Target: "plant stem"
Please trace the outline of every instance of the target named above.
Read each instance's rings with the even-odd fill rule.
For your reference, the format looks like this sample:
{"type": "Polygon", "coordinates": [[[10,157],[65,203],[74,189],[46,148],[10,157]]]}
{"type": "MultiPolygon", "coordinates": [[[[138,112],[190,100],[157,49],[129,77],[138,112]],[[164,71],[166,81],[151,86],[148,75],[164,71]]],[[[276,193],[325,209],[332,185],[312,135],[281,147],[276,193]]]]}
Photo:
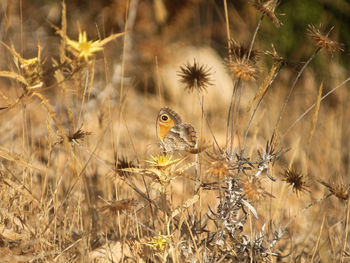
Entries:
{"type": "MultiPolygon", "coordinates": [[[[286,130],[282,136],[282,138],[286,136],[285,135],[303,118],[315,107],[316,103],[315,103],[309,107],[295,122],[286,130]]],[[[323,96],[322,95],[321,101],[323,100],[339,88],[343,86],[348,82],[350,81],[350,77],[349,77],[337,86],[331,90],[323,96]]]]}
{"type": "Polygon", "coordinates": [[[278,74],[284,65],[282,64],[280,64],[270,82],[268,86],[263,94],[259,100],[258,104],[257,104],[249,121],[247,128],[245,132],[242,148],[243,150],[245,147],[246,139],[251,125],[257,111],[262,101],[268,90],[272,85],[278,74]]]}
{"type": "Polygon", "coordinates": [[[310,57],[305,63],[301,69],[298,73],[294,81],[286,98],[283,105],[276,123],[275,127],[278,127],[284,112],[294,89],[296,85],[302,74],[308,65],[314,58],[316,55],[321,49],[321,47],[316,48],[310,57]]]}

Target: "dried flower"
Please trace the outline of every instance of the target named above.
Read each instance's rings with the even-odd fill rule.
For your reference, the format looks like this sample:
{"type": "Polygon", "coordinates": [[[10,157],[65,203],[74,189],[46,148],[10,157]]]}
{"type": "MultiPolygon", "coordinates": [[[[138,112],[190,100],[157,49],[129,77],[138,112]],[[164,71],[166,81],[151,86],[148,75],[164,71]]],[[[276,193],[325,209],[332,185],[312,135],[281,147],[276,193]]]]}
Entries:
{"type": "Polygon", "coordinates": [[[256,78],[257,69],[256,68],[253,64],[246,59],[244,57],[243,59],[239,58],[233,58],[231,62],[229,64],[229,68],[232,73],[238,78],[240,78],[243,80],[255,80],[256,78]]]}
{"type": "Polygon", "coordinates": [[[233,39],[230,40],[229,54],[231,54],[234,58],[242,60],[248,58],[248,54],[249,56],[249,61],[254,64],[256,63],[261,54],[258,50],[257,50],[252,49],[251,51],[250,48],[240,43],[233,39]],[[249,51],[249,49],[250,50],[250,54],[249,51]]]}
{"type": "Polygon", "coordinates": [[[323,181],[320,181],[320,183],[326,187],[330,192],[338,198],[344,200],[348,200],[349,196],[349,192],[350,186],[347,184],[331,182],[333,183],[327,183],[323,181]]]}
{"type": "Polygon", "coordinates": [[[180,81],[185,84],[185,89],[186,89],[190,92],[191,92],[198,88],[200,92],[207,89],[207,87],[212,85],[211,79],[210,76],[211,74],[210,69],[203,65],[199,65],[194,59],[193,66],[189,63],[183,66],[180,66],[180,71],[179,69],[178,76],[181,78],[180,81]]]}
{"type": "Polygon", "coordinates": [[[215,160],[210,162],[210,166],[208,170],[208,174],[217,176],[221,179],[229,176],[230,174],[230,170],[232,169],[229,162],[225,160],[215,160]]]}
{"type": "Polygon", "coordinates": [[[286,182],[292,186],[294,192],[296,193],[304,191],[309,191],[308,189],[308,185],[306,182],[303,174],[295,170],[286,169],[282,175],[283,175],[283,179],[282,180],[286,182]]]}
{"type": "Polygon", "coordinates": [[[309,25],[307,29],[307,32],[310,37],[316,42],[316,46],[326,49],[326,51],[333,53],[334,52],[340,52],[344,50],[341,44],[332,40],[328,37],[333,27],[329,30],[326,34],[321,31],[320,27],[316,27],[315,25],[309,25]]]}
{"type": "Polygon", "coordinates": [[[253,176],[249,176],[244,179],[245,180],[240,180],[241,182],[241,184],[245,194],[245,197],[249,199],[250,201],[254,202],[259,201],[261,197],[265,197],[268,196],[272,197],[274,196],[264,190],[259,179],[253,176]]]}
{"type": "Polygon", "coordinates": [[[130,161],[126,158],[128,157],[123,156],[119,158],[118,157],[117,166],[116,164],[117,169],[119,169],[130,168],[135,167],[135,166],[132,161],[130,161]]]}
{"type": "Polygon", "coordinates": [[[254,7],[264,15],[268,16],[274,23],[277,26],[275,27],[279,27],[282,24],[276,16],[275,14],[275,10],[279,3],[279,1],[277,0],[270,0],[265,2],[262,0],[256,0],[256,1],[252,3],[254,7]]]}
{"type": "MultiPolygon", "coordinates": [[[[92,134],[89,132],[85,131],[80,128],[76,131],[76,132],[68,134],[67,136],[66,134],[68,142],[77,141],[86,137],[86,136],[92,134]]],[[[59,141],[57,142],[60,144],[62,144],[64,141],[63,136],[59,136],[61,137],[59,141]]]]}

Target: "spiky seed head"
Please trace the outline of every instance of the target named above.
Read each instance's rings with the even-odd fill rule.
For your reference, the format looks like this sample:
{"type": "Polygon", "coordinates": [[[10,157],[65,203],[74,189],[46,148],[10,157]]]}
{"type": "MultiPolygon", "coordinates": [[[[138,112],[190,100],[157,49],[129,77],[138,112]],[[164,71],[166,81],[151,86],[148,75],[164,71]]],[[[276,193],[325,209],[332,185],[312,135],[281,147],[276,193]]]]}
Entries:
{"type": "Polygon", "coordinates": [[[288,184],[292,186],[294,192],[297,194],[300,192],[306,191],[310,191],[308,189],[308,184],[305,179],[305,176],[301,173],[295,170],[287,169],[286,169],[282,175],[283,176],[282,180],[288,183],[288,184]]]}
{"type": "Polygon", "coordinates": [[[119,158],[118,157],[117,165],[116,163],[117,169],[120,169],[131,168],[135,167],[135,166],[132,161],[128,160],[128,158],[124,156],[123,156],[119,158]]]}
{"type": "Polygon", "coordinates": [[[250,178],[247,178],[241,182],[242,186],[243,189],[246,197],[253,202],[259,201],[262,195],[264,195],[264,191],[261,187],[261,184],[258,178],[248,177],[250,178]]]}
{"type": "Polygon", "coordinates": [[[185,85],[185,89],[192,93],[197,87],[199,92],[200,92],[207,89],[207,87],[212,86],[211,73],[211,69],[206,66],[202,65],[201,65],[194,60],[193,64],[188,63],[182,66],[180,66],[180,70],[178,72],[178,76],[180,77],[180,81],[185,85]]]}
{"type": "Polygon", "coordinates": [[[342,200],[348,200],[349,198],[349,192],[350,186],[347,184],[332,182],[334,183],[327,183],[323,181],[320,181],[320,183],[326,187],[333,195],[342,200]]]}
{"type": "Polygon", "coordinates": [[[257,50],[253,49],[250,51],[250,55],[249,52],[250,48],[239,42],[233,39],[231,39],[230,42],[229,50],[229,54],[231,54],[234,59],[238,59],[243,60],[243,59],[247,60],[253,64],[255,64],[260,57],[262,53],[257,50]],[[249,54],[249,58],[248,60],[248,56],[249,54]]]}
{"type": "Polygon", "coordinates": [[[277,0],[271,0],[267,1],[261,0],[257,0],[252,2],[252,5],[259,11],[264,15],[265,15],[271,19],[277,27],[280,27],[282,24],[276,16],[275,14],[275,10],[279,3],[279,1],[277,0]]]}
{"type": "MultiPolygon", "coordinates": [[[[91,134],[91,132],[85,131],[80,128],[78,130],[73,133],[71,133],[67,135],[66,136],[68,142],[76,141],[84,139],[87,136],[91,134]]],[[[65,136],[60,135],[60,140],[56,143],[63,144],[65,136]]]]}
{"type": "Polygon", "coordinates": [[[214,160],[210,162],[210,166],[208,170],[208,174],[212,175],[217,176],[221,179],[228,177],[230,173],[231,167],[230,169],[230,164],[228,161],[224,160],[214,160]]]}
{"type": "Polygon", "coordinates": [[[323,33],[321,29],[321,26],[318,27],[314,25],[309,25],[307,29],[307,34],[315,41],[315,45],[318,47],[323,48],[327,51],[332,53],[337,52],[341,52],[344,50],[341,44],[332,40],[328,37],[330,33],[333,28],[330,29],[327,33],[323,33]]]}
{"type": "Polygon", "coordinates": [[[248,81],[254,81],[256,78],[257,70],[254,64],[252,63],[248,60],[244,58],[243,59],[239,58],[233,58],[229,65],[228,65],[231,72],[233,74],[238,78],[248,81]]]}

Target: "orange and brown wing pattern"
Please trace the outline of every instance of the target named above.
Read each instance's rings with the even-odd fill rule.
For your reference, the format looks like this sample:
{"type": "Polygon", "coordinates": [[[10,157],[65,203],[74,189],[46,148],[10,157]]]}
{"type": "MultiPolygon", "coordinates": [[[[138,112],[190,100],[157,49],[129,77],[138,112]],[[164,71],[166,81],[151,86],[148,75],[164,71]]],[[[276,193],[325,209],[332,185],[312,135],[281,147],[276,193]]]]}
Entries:
{"type": "Polygon", "coordinates": [[[162,143],[162,146],[166,152],[171,152],[191,149],[195,147],[197,139],[195,130],[192,125],[186,123],[182,123],[181,118],[178,114],[168,107],[163,107],[160,111],[158,115],[157,122],[157,134],[162,143]]]}

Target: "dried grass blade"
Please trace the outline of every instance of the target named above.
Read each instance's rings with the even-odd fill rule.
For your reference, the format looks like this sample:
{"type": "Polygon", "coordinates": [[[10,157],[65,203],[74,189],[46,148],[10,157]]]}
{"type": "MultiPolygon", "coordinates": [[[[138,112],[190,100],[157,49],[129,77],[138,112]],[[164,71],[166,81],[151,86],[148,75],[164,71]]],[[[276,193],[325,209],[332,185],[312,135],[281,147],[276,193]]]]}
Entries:
{"type": "Polygon", "coordinates": [[[318,95],[316,103],[315,110],[312,121],[312,127],[309,136],[308,143],[310,147],[312,140],[317,123],[319,110],[320,109],[320,105],[322,96],[323,86],[323,81],[320,85],[318,93],[318,95]]]}
{"type": "Polygon", "coordinates": [[[0,158],[6,159],[7,160],[11,162],[14,162],[28,168],[36,170],[41,172],[45,172],[44,171],[37,167],[36,167],[25,161],[17,154],[11,153],[6,149],[2,147],[0,147],[0,158]]]}
{"type": "Polygon", "coordinates": [[[10,78],[14,79],[27,86],[29,85],[25,78],[22,76],[14,72],[6,71],[0,71],[0,77],[10,78]]]}
{"type": "Polygon", "coordinates": [[[249,104],[246,111],[248,112],[250,111],[252,106],[265,94],[267,90],[270,85],[271,81],[274,77],[277,68],[274,64],[271,68],[269,73],[262,84],[259,88],[253,99],[249,104]]]}

